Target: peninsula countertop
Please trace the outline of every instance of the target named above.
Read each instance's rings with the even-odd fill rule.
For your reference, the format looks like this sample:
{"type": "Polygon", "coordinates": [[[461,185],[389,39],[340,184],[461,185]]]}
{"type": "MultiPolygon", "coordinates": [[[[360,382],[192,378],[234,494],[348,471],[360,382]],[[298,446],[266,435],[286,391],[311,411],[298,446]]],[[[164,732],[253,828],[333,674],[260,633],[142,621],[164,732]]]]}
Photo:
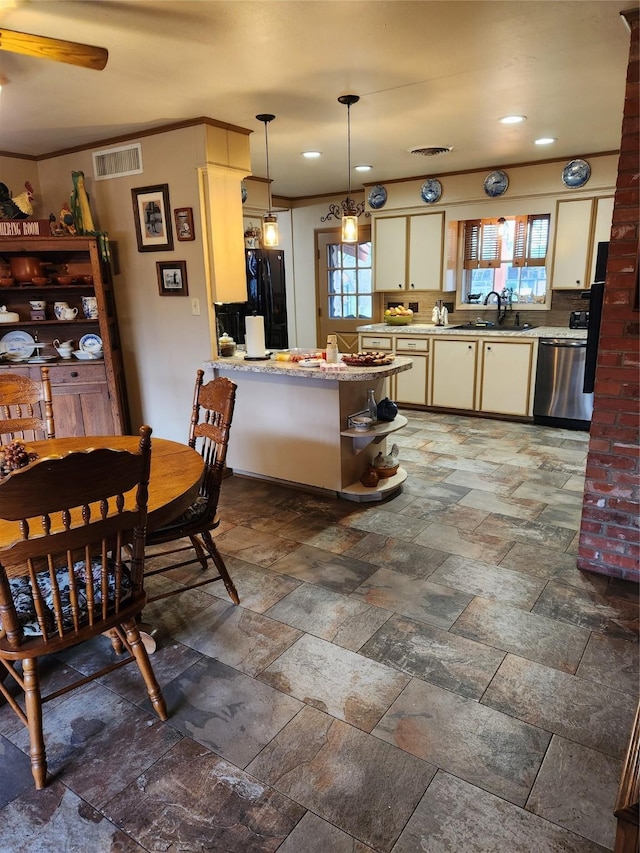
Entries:
{"type": "Polygon", "coordinates": [[[515,331],[507,326],[479,327],[472,329],[465,329],[457,328],[455,323],[445,326],[437,326],[433,324],[414,323],[407,325],[392,325],[384,323],[374,323],[356,327],[359,334],[372,333],[376,334],[417,335],[492,336],[512,339],[527,338],[562,338],[567,339],[586,340],[588,330],[582,329],[570,329],[566,327],[542,326],[515,331]]]}
{"type": "Polygon", "coordinates": [[[303,378],[323,382],[331,381],[346,382],[359,382],[382,379],[410,369],[412,365],[412,358],[397,355],[390,364],[377,366],[365,367],[361,366],[355,367],[345,365],[321,367],[307,367],[295,362],[277,361],[273,359],[258,360],[247,360],[243,357],[234,356],[232,357],[221,357],[205,362],[205,367],[212,369],[220,369],[275,376],[281,379],[294,378],[303,378]]]}

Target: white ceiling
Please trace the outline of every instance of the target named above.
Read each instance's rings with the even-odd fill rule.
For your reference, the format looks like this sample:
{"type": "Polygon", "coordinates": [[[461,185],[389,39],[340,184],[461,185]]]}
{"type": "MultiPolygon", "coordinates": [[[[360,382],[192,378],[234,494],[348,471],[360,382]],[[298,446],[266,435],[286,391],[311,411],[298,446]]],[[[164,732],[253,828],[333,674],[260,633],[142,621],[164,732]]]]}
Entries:
{"type": "Polygon", "coordinates": [[[110,52],[106,69],[100,72],[0,51],[0,75],[8,81],[0,96],[0,151],[37,155],[103,140],[202,115],[256,131],[251,136],[253,174],[265,176],[264,126],[254,118],[257,113],[274,113],[277,119],[269,125],[270,170],[274,195],[292,197],[343,192],[347,184],[347,109],[336,101],[339,95],[353,92],[362,98],[351,110],[352,166],[365,161],[375,168],[365,176],[353,173],[352,188],[373,182],[559,158],[572,158],[619,148],[630,35],[618,13],[634,6],[634,0],[394,0],[72,0],[0,0],[0,25],[16,30],[103,46],[110,52]],[[407,153],[410,148],[428,145],[453,146],[453,152],[435,158],[407,153]],[[503,126],[497,118],[516,112],[528,116],[522,125],[503,126]],[[305,161],[300,153],[311,148],[324,152],[320,160],[305,161]],[[553,146],[535,146],[532,141],[541,136],[558,137],[553,146]]]}

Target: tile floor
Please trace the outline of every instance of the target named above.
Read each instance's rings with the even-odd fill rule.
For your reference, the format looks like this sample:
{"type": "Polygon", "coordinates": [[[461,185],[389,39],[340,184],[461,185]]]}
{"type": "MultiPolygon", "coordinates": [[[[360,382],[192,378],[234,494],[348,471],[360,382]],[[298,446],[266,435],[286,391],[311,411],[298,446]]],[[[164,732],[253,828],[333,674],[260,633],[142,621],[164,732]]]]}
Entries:
{"type": "MultiPolygon", "coordinates": [[[[219,584],[148,605],[143,619],[154,627],[159,649],[152,659],[169,705],[171,719],[164,725],[152,714],[134,667],[129,667],[49,704],[44,715],[51,783],[43,792],[33,790],[26,733],[8,707],[0,708],[0,853],[136,851],[268,853],[523,853],[527,851],[592,853],[613,848],[615,826],[612,809],[638,694],[638,587],[580,572],[575,567],[587,434],[527,425],[409,412],[409,426],[394,436],[409,474],[403,493],[385,504],[363,506],[235,476],[224,481],[218,540],[243,601],[234,608],[219,584]]],[[[111,651],[102,638],[44,666],[47,685],[53,688],[111,651]]],[[[149,581],[150,590],[166,588],[165,577],[149,581]]]]}

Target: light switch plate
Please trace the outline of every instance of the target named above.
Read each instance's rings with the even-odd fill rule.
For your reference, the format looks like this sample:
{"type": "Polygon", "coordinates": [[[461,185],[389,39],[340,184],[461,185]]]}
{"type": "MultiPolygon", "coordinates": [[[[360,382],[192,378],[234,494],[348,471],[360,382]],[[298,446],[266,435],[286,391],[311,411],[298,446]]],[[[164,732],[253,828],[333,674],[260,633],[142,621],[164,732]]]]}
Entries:
{"type": "Polygon", "coordinates": [[[192,315],[197,316],[201,315],[200,314],[200,306],[199,299],[195,297],[191,299],[192,311],[192,315]]]}

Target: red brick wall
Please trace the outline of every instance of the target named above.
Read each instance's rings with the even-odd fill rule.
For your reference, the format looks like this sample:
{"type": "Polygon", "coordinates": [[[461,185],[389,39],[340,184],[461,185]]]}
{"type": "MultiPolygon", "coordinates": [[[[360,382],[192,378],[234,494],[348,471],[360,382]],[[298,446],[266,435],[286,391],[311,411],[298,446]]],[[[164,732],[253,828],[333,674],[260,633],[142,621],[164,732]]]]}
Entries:
{"type": "Polygon", "coordinates": [[[640,147],[639,130],[640,89],[639,84],[639,11],[635,9],[623,14],[631,27],[630,48],[620,152],[595,385],[593,421],[591,428],[579,545],[578,568],[611,576],[640,581],[640,383],[638,279],[640,147]]]}

